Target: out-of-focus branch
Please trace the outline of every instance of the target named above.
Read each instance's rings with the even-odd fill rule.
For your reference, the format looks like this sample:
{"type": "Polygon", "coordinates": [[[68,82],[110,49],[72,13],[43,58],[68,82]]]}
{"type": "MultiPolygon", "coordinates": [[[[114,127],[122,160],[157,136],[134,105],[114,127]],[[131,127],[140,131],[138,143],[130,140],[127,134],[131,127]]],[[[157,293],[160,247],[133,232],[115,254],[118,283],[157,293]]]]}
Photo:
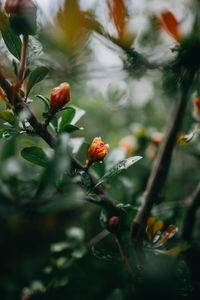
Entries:
{"type": "Polygon", "coordinates": [[[142,241],[144,233],[146,222],[154,203],[155,203],[165,183],[169,168],[171,160],[174,147],[176,143],[177,137],[178,132],[180,128],[185,111],[190,91],[194,76],[194,72],[187,75],[187,77],[182,84],[181,98],[179,103],[175,110],[173,118],[167,131],[165,139],[162,144],[160,151],[155,161],[155,163],[148,181],[146,189],[144,198],[144,202],[142,206],[137,215],[133,221],[131,227],[131,237],[132,241],[136,248],[140,248],[142,241]]]}
{"type": "Polygon", "coordinates": [[[182,235],[183,240],[190,241],[192,237],[192,234],[196,219],[195,217],[196,213],[197,210],[200,205],[200,181],[193,193],[186,199],[186,203],[188,206],[188,207],[184,224],[182,235]]]}

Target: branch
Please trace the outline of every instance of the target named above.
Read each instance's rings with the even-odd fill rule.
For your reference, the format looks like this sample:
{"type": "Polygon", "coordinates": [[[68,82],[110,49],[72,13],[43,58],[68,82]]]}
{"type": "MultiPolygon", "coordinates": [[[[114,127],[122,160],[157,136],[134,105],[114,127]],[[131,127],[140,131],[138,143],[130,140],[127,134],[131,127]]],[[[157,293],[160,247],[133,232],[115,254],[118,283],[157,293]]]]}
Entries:
{"type": "MultiPolygon", "coordinates": [[[[27,113],[27,117],[28,121],[30,124],[34,129],[36,133],[42,137],[44,141],[46,141],[49,146],[53,147],[54,142],[54,138],[53,137],[42,125],[38,120],[36,117],[19,95],[17,92],[15,96],[15,102],[14,100],[15,106],[15,112],[19,115],[23,112],[27,113]]],[[[7,97],[12,104],[12,90],[13,86],[6,80],[0,70],[0,84],[7,96],[7,97]]]]}
{"type": "Polygon", "coordinates": [[[132,269],[127,258],[123,248],[121,240],[119,236],[117,235],[115,236],[117,244],[118,245],[122,260],[122,261],[124,264],[127,270],[131,277],[135,280],[136,278],[135,274],[132,269]]]}
{"type": "Polygon", "coordinates": [[[21,86],[24,80],[25,75],[26,71],[26,59],[28,43],[28,36],[23,35],[22,51],[21,55],[20,66],[19,72],[16,84],[16,88],[17,92],[18,90],[21,86]]]}
{"type": "Polygon", "coordinates": [[[189,72],[186,81],[186,77],[182,84],[182,92],[180,101],[178,105],[175,110],[174,116],[167,131],[165,139],[161,146],[160,151],[155,161],[155,163],[148,181],[145,193],[144,202],[140,210],[135,218],[132,223],[131,228],[131,238],[134,245],[140,248],[142,240],[147,219],[153,206],[157,199],[165,183],[171,160],[174,147],[176,143],[177,135],[182,122],[186,107],[189,96],[190,89],[193,81],[194,76],[194,72],[189,72]]]}
{"type": "Polygon", "coordinates": [[[186,199],[186,203],[189,203],[189,206],[187,211],[183,229],[182,236],[183,240],[190,241],[192,237],[193,229],[195,224],[196,218],[195,219],[196,212],[198,208],[200,205],[200,181],[194,192],[186,199]]]}
{"type": "MultiPolygon", "coordinates": [[[[55,139],[42,124],[36,117],[19,95],[17,92],[15,95],[14,103],[15,105],[15,112],[19,115],[23,112],[27,113],[27,119],[30,124],[34,129],[37,134],[51,147],[54,148],[55,140],[55,139]]],[[[120,209],[116,207],[115,203],[111,200],[102,188],[98,187],[94,189],[94,191],[100,197],[100,201],[99,204],[105,207],[111,207],[117,210],[121,210],[120,209]]],[[[2,87],[6,94],[9,100],[11,104],[13,95],[12,90],[13,86],[6,80],[0,70],[0,86],[2,87]]],[[[95,183],[92,177],[83,165],[78,161],[74,158],[72,156],[72,166],[75,168],[83,170],[88,173],[89,176],[91,181],[92,187],[94,187],[95,183]]]]}

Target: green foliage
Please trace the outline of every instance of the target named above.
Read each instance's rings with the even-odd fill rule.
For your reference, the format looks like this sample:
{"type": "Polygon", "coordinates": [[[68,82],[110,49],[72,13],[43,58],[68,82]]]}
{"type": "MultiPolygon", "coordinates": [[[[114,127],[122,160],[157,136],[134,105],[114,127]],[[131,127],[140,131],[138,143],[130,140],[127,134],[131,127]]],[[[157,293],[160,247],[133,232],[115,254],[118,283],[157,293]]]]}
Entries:
{"type": "Polygon", "coordinates": [[[105,173],[105,175],[97,182],[96,187],[107,181],[113,177],[117,175],[122,172],[122,171],[127,169],[143,157],[139,156],[134,156],[136,157],[131,157],[127,159],[123,160],[119,162],[105,173]]]}
{"type": "MultiPolygon", "coordinates": [[[[199,7],[196,1],[194,7],[183,4],[186,13],[176,24],[184,23],[188,15],[193,16],[190,34],[183,34],[179,42],[173,39],[169,29],[162,25],[162,16],[148,11],[149,16],[141,10],[139,16],[146,20],[137,32],[132,17],[137,21],[138,16],[132,14],[130,1],[113,1],[113,6],[105,2],[112,27],[107,28],[106,24],[100,24],[99,3],[93,12],[82,10],[78,0],[65,2],[65,12],[60,7],[55,23],[43,24],[39,26],[38,34],[34,37],[29,37],[26,64],[21,59],[23,37],[18,33],[35,33],[36,23],[32,30],[28,20],[20,17],[7,17],[0,9],[0,27],[3,41],[0,51],[0,97],[2,101],[0,109],[0,217],[1,232],[0,281],[1,298],[6,300],[32,296],[33,299],[52,299],[89,300],[96,299],[162,299],[163,295],[169,299],[198,299],[200,288],[200,279],[198,266],[200,262],[199,225],[198,201],[188,210],[187,205],[195,199],[194,190],[199,181],[199,128],[200,112],[192,103],[199,95],[200,68],[199,7]],[[70,103],[51,116],[49,96],[52,87],[69,80],[71,88],[70,103]],[[179,131],[168,139],[176,141],[178,146],[171,153],[168,148],[162,149],[168,126],[174,124],[170,118],[172,101],[175,106],[183,98],[178,121],[179,131]],[[100,136],[110,147],[108,154],[100,161],[88,164],[89,156],[88,151],[91,141],[100,136]],[[142,240],[138,248],[133,246],[131,236],[133,220],[140,226],[140,215],[145,212],[142,240]],[[145,195],[153,182],[148,180],[152,171],[162,170],[148,202],[144,202],[145,195]],[[156,160],[160,153],[168,153],[165,167],[156,160]],[[155,192],[163,179],[164,183],[160,193],[155,192]],[[19,78],[19,70],[24,71],[24,78],[19,78]],[[185,238],[185,227],[191,236],[185,238]],[[188,222],[188,211],[193,214],[188,222]],[[189,106],[184,113],[187,100],[189,106]],[[15,23],[17,33],[12,29],[15,23]],[[20,98],[15,98],[15,93],[19,94],[20,98]],[[186,195],[191,195],[188,202],[186,195]],[[104,59],[107,52],[110,56],[104,59]],[[149,214],[154,217],[148,219],[149,214]]],[[[104,150],[103,143],[98,151],[104,150]]],[[[133,241],[137,240],[137,236],[132,236],[133,241]]]]}
{"type": "Polygon", "coordinates": [[[16,123],[16,119],[14,115],[10,111],[6,110],[2,111],[0,111],[0,118],[4,120],[5,121],[6,121],[12,125],[14,125],[16,123]]]}
{"type": "Polygon", "coordinates": [[[28,161],[34,164],[44,167],[46,167],[48,162],[48,158],[44,151],[40,147],[32,146],[33,147],[28,147],[23,149],[21,152],[22,157],[28,161]]]}
{"type": "Polygon", "coordinates": [[[39,67],[38,67],[31,72],[29,78],[27,85],[27,96],[28,96],[30,92],[34,85],[43,80],[47,74],[48,74],[49,70],[47,67],[41,66],[39,67]]]}
{"type": "Polygon", "coordinates": [[[11,26],[9,22],[7,22],[6,26],[3,28],[2,33],[3,38],[6,45],[11,54],[15,56],[18,60],[20,60],[21,54],[22,43],[20,37],[17,35],[16,35],[11,26]]]}

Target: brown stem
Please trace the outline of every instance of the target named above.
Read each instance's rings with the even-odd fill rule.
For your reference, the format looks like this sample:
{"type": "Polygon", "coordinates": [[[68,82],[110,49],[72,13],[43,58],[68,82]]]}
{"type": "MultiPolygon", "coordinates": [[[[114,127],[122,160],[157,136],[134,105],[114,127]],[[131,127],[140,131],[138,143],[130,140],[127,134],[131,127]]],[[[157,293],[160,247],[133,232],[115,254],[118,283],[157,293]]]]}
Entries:
{"type": "MultiPolygon", "coordinates": [[[[187,103],[189,96],[190,88],[192,84],[194,76],[194,73],[188,75],[189,79],[182,84],[182,92],[180,101],[178,105],[175,110],[173,118],[167,131],[165,139],[161,146],[160,152],[159,152],[147,184],[144,198],[144,202],[140,210],[135,218],[132,223],[131,228],[131,237],[132,241],[136,248],[141,248],[142,238],[143,238],[146,222],[154,203],[155,203],[165,183],[169,168],[171,160],[174,147],[176,143],[177,137],[178,132],[180,128],[185,111],[187,103]]],[[[141,255],[141,251],[139,251],[141,255]]]]}
{"type": "Polygon", "coordinates": [[[44,121],[43,126],[45,129],[46,129],[53,117],[53,115],[49,115],[49,117],[44,121]]]}
{"type": "Polygon", "coordinates": [[[129,263],[124,251],[121,241],[120,237],[118,235],[114,235],[116,236],[116,240],[117,244],[118,245],[122,260],[128,272],[135,281],[136,277],[129,263]]]}
{"type": "Polygon", "coordinates": [[[182,235],[183,240],[190,241],[191,241],[193,229],[195,224],[196,218],[195,219],[196,212],[198,208],[200,205],[200,181],[194,192],[186,199],[186,203],[189,205],[187,211],[185,219],[184,226],[183,230],[182,235]]]}
{"type": "Polygon", "coordinates": [[[23,35],[22,50],[21,54],[20,67],[17,81],[16,85],[17,91],[21,86],[21,85],[23,82],[25,76],[26,70],[26,59],[27,53],[28,41],[28,37],[27,35],[23,35]]]}

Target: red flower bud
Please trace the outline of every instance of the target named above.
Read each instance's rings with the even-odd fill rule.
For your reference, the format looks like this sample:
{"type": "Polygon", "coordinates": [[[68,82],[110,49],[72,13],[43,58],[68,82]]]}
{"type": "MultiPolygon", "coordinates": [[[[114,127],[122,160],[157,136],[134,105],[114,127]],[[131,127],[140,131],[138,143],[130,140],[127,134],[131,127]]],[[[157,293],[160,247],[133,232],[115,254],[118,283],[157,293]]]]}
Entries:
{"type": "Polygon", "coordinates": [[[70,87],[69,83],[65,82],[63,83],[62,83],[57,87],[52,89],[50,99],[50,113],[51,115],[55,114],[55,113],[66,105],[70,100],[70,87]]]}
{"type": "Polygon", "coordinates": [[[104,144],[104,142],[102,142],[101,137],[96,137],[93,141],[88,150],[88,154],[90,158],[87,162],[87,166],[91,165],[93,162],[98,161],[103,161],[109,150],[109,146],[108,144],[104,144]]]}
{"type": "Polygon", "coordinates": [[[114,216],[110,218],[108,223],[108,227],[110,231],[110,232],[115,233],[117,233],[119,228],[119,217],[115,216],[114,216]]]}
{"type": "Polygon", "coordinates": [[[34,12],[36,13],[36,7],[32,0],[7,0],[5,6],[5,10],[8,14],[13,15],[27,15],[34,12]]]}
{"type": "Polygon", "coordinates": [[[10,23],[14,31],[18,34],[32,35],[35,34],[37,28],[36,21],[36,16],[37,8],[35,4],[34,4],[32,0],[7,0],[5,4],[5,10],[10,16],[10,23]]]}

